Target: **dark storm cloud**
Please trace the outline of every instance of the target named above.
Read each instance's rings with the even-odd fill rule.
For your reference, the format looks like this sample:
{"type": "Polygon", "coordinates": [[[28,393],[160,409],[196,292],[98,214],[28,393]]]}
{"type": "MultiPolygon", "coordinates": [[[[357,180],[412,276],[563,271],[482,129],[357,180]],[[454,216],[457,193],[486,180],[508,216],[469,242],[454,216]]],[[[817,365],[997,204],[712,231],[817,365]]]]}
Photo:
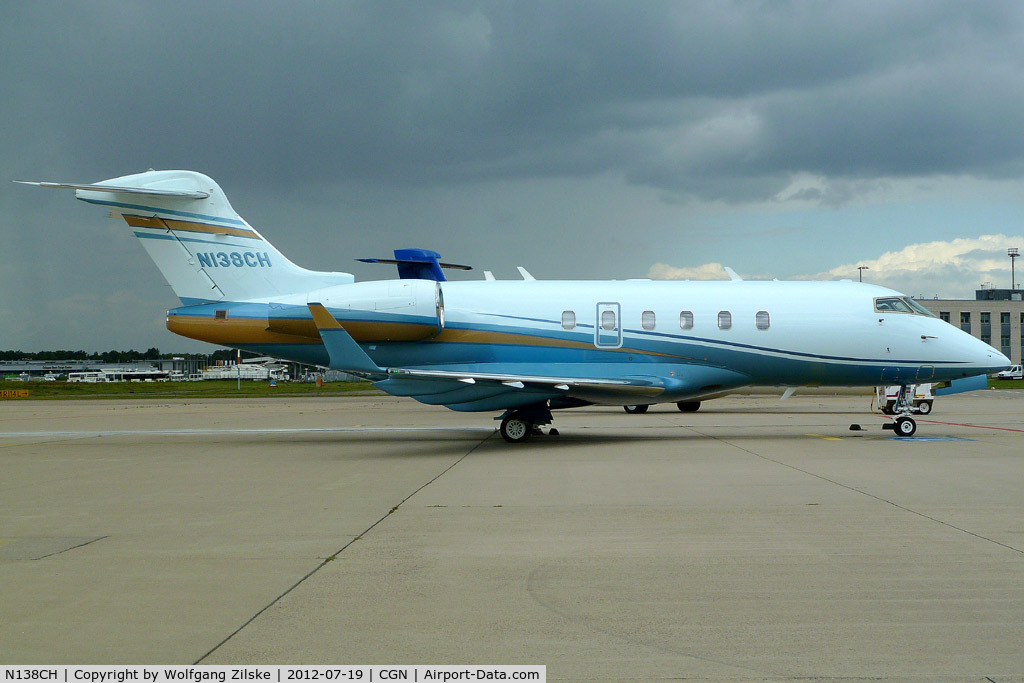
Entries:
{"type": "Polygon", "coordinates": [[[1011,3],[505,3],[125,3],[12,5],[2,30],[8,114],[7,137],[29,124],[44,141],[7,140],[12,149],[43,145],[47,154],[96,176],[97,166],[114,175],[145,165],[195,167],[245,183],[298,185],[351,180],[441,185],[478,179],[580,176],[609,172],[674,193],[746,200],[775,194],[791,174],[806,171],[836,178],[968,173],[986,176],[1019,173],[1024,150],[1021,9],[1011,3]]]}
{"type": "MultiPolygon", "coordinates": [[[[816,256],[799,256],[811,237],[831,231],[808,216],[771,220],[742,214],[751,202],[780,195],[797,204],[835,206],[872,194],[899,178],[944,180],[939,177],[1018,178],[1024,173],[1024,33],[1024,4],[1007,2],[415,2],[6,2],[0,8],[0,148],[5,179],[94,181],[152,168],[198,169],[218,179],[240,212],[302,266],[351,271],[361,279],[394,274],[350,261],[355,256],[386,256],[395,246],[437,247],[447,258],[514,276],[514,264],[525,263],[540,277],[636,277],[659,258],[673,263],[730,258],[758,273],[763,252],[776,249],[778,268],[814,273],[816,256]],[[738,217],[707,215],[709,203],[691,204],[693,197],[738,203],[738,217]]],[[[0,200],[0,347],[184,347],[163,328],[162,310],[177,303],[137,243],[70,196],[2,182],[0,200]]],[[[859,244],[879,218],[848,220],[859,244]]],[[[875,238],[898,250],[903,233],[894,229],[875,238]]]]}

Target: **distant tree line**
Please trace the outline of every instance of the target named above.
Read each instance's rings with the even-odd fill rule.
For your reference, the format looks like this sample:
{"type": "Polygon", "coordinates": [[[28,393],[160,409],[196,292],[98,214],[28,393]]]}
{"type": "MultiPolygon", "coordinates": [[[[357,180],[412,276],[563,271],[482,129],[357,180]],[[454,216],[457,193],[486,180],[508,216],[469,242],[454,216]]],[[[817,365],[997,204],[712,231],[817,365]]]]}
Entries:
{"type": "Polygon", "coordinates": [[[106,363],[122,363],[138,361],[178,358],[189,360],[228,360],[236,358],[236,351],[232,349],[219,349],[211,354],[193,353],[161,353],[158,348],[152,347],[143,352],[132,349],[125,351],[113,350],[102,352],[87,353],[83,350],[64,350],[29,352],[17,350],[0,351],[0,360],[5,361],[33,360],[40,361],[73,360],[94,361],[106,363]]]}

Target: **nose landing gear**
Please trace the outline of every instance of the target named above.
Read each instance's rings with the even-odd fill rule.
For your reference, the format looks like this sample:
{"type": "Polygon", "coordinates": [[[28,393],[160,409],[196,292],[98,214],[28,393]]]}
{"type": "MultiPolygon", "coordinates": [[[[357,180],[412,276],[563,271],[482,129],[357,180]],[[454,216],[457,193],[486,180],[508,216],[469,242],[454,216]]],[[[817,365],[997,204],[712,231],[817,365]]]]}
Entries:
{"type": "Polygon", "coordinates": [[[906,437],[910,437],[914,435],[917,427],[914,419],[908,416],[901,416],[896,418],[893,424],[893,431],[899,436],[906,437]]]}
{"type": "MultiPolygon", "coordinates": [[[[883,425],[883,429],[892,429],[896,435],[902,437],[912,437],[916,432],[917,427],[916,422],[911,416],[912,412],[910,401],[908,399],[908,390],[906,385],[900,385],[900,391],[894,406],[893,412],[897,415],[894,421],[883,425]]],[[[929,411],[922,411],[926,413],[929,411]]]]}

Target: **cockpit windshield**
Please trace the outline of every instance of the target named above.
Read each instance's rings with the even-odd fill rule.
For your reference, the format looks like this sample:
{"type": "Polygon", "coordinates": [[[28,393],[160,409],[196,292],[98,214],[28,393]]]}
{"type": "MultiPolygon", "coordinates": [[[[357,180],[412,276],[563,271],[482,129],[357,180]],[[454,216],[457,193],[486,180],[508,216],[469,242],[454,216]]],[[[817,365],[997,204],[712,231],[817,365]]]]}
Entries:
{"type": "Polygon", "coordinates": [[[936,317],[935,315],[909,297],[880,297],[875,299],[875,308],[876,312],[891,312],[908,313],[922,315],[930,317],[936,317]]]}

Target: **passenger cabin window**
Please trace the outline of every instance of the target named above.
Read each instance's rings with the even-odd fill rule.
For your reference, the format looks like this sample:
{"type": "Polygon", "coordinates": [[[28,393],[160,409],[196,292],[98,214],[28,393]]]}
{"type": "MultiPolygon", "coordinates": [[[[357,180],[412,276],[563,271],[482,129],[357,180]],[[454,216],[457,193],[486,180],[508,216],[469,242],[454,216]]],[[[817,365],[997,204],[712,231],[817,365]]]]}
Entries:
{"type": "Polygon", "coordinates": [[[718,328],[725,330],[731,329],[732,323],[732,317],[730,311],[720,311],[718,314],[718,328]]]}
{"type": "Polygon", "coordinates": [[[693,328],[694,322],[693,313],[690,311],[681,311],[679,317],[679,322],[680,328],[685,330],[693,328]]]}
{"type": "Polygon", "coordinates": [[[644,330],[654,330],[656,325],[656,319],[654,311],[644,311],[642,314],[642,318],[641,323],[644,330]]]}
{"type": "Polygon", "coordinates": [[[215,313],[215,319],[227,319],[228,311],[226,310],[216,310],[215,313]]]}
{"type": "Polygon", "coordinates": [[[763,310],[757,312],[755,316],[755,322],[757,330],[767,330],[770,326],[770,316],[768,312],[763,310]]]}
{"type": "Polygon", "coordinates": [[[573,330],[576,325],[576,317],[574,311],[570,310],[562,311],[561,318],[561,325],[564,330],[573,330]]]}
{"type": "Polygon", "coordinates": [[[601,313],[601,326],[603,330],[611,331],[616,329],[616,316],[614,311],[606,310],[601,313]]]}

